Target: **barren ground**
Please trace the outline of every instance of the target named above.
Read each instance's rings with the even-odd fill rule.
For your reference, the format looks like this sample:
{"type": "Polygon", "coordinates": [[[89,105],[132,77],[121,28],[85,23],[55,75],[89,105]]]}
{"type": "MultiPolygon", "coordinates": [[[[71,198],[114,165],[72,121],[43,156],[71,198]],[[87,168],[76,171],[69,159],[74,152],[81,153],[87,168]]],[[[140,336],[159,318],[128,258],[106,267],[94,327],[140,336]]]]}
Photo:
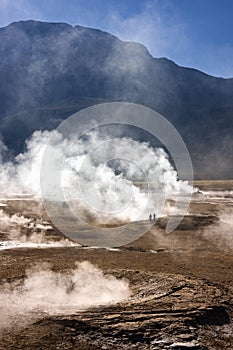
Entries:
{"type": "MultiPolygon", "coordinates": [[[[96,307],[83,312],[76,310],[68,313],[53,315],[47,313],[35,314],[19,320],[16,315],[9,326],[1,331],[0,349],[118,349],[233,349],[233,258],[231,242],[232,234],[232,224],[219,222],[221,212],[232,213],[233,199],[229,197],[232,190],[232,182],[201,182],[197,184],[201,190],[230,191],[226,198],[204,198],[194,199],[190,207],[189,214],[175,231],[169,235],[164,232],[164,220],[160,219],[147,234],[131,244],[114,251],[103,249],[86,249],[79,247],[54,247],[43,249],[30,248],[8,249],[0,251],[1,257],[0,279],[2,288],[6,282],[22,281],[29,266],[39,262],[50,262],[53,270],[65,272],[75,267],[75,262],[87,260],[101,268],[104,272],[128,279],[130,283],[131,295],[128,299],[112,306],[96,307]],[[224,236],[225,229],[228,235],[224,236]]],[[[4,210],[10,214],[17,213],[32,217],[34,212],[22,202],[8,202],[4,210]]],[[[59,237],[55,229],[50,232],[50,236],[59,237]]],[[[2,232],[2,240],[6,233],[2,232]]]]}

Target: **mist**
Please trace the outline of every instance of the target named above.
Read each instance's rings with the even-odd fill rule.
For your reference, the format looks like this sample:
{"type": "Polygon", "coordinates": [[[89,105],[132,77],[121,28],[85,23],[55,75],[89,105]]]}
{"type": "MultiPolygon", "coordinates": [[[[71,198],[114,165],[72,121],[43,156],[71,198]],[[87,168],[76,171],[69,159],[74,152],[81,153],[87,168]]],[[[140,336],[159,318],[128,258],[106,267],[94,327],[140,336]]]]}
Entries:
{"type": "MultiPolygon", "coordinates": [[[[2,197],[8,197],[17,194],[33,194],[35,198],[41,199],[40,177],[42,157],[45,149],[49,144],[55,155],[61,153],[65,160],[61,174],[61,184],[67,200],[72,202],[78,212],[85,216],[87,212],[95,218],[103,222],[109,222],[113,220],[132,221],[139,219],[147,219],[149,208],[156,211],[157,215],[163,215],[163,204],[166,198],[173,195],[190,193],[190,187],[186,181],[179,181],[176,172],[170,163],[168,156],[162,148],[152,148],[149,143],[136,141],[128,137],[114,138],[100,131],[90,131],[83,137],[77,140],[72,136],[68,139],[64,138],[62,134],[57,131],[36,131],[26,142],[26,150],[15,157],[12,162],[1,162],[0,169],[0,192],[2,197]]],[[[56,162],[56,155],[51,161],[52,167],[56,162]]],[[[60,200],[60,198],[56,198],[56,193],[52,193],[55,199],[60,200]]]]}
{"type": "Polygon", "coordinates": [[[1,236],[0,247],[0,251],[8,249],[23,248],[38,248],[61,247],[68,247],[81,246],[77,243],[75,243],[67,238],[59,237],[59,236],[55,239],[47,234],[49,230],[54,228],[47,222],[39,218],[27,218],[22,215],[16,214],[10,215],[1,209],[0,212],[0,230],[1,236]]]}
{"type": "Polygon", "coordinates": [[[0,329],[14,325],[15,321],[22,325],[26,323],[27,319],[39,318],[43,313],[48,315],[75,313],[93,307],[108,305],[117,303],[129,297],[130,293],[129,284],[127,280],[117,278],[110,274],[106,274],[97,267],[86,261],[76,263],[76,267],[72,270],[64,272],[54,272],[48,264],[38,264],[30,268],[26,272],[26,276],[23,281],[18,281],[15,283],[4,283],[0,290],[0,306],[1,318],[0,329]]]}
{"type": "Polygon", "coordinates": [[[215,244],[221,249],[225,250],[229,250],[233,249],[233,207],[230,205],[225,205],[218,211],[218,215],[219,221],[215,224],[205,228],[203,232],[203,237],[207,239],[215,244]]]}

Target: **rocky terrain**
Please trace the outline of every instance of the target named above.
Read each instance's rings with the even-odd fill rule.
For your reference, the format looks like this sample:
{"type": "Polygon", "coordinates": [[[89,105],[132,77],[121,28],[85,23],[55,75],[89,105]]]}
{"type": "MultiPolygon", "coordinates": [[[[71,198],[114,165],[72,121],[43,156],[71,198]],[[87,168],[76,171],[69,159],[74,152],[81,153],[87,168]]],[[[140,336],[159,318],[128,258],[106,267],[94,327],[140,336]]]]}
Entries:
{"type": "MultiPolygon", "coordinates": [[[[84,247],[64,244],[64,237],[53,228],[44,228],[51,225],[40,204],[25,205],[25,201],[1,200],[2,208],[1,218],[4,213],[11,217],[16,214],[32,221],[22,224],[17,236],[19,243],[19,249],[3,246],[7,238],[7,233],[1,232],[2,245],[0,278],[1,284],[0,292],[3,293],[6,284],[13,289],[23,284],[29,267],[42,262],[50,263],[52,271],[67,275],[75,266],[76,262],[87,261],[99,267],[105,274],[129,281],[130,295],[120,302],[90,307],[81,311],[76,308],[55,312],[34,309],[28,313],[14,314],[6,326],[1,327],[0,349],[148,349],[231,349],[233,345],[233,305],[232,301],[233,287],[232,221],[232,183],[209,183],[201,183],[200,193],[193,198],[188,214],[172,234],[166,234],[163,229],[167,218],[159,218],[153,228],[145,235],[133,243],[115,249],[84,247]],[[20,237],[26,233],[28,242],[40,219],[44,234],[34,247],[20,245],[20,237]],[[59,241],[61,245],[39,246],[47,241],[59,241]],[[30,222],[35,224],[30,226],[30,222]]],[[[15,224],[11,219],[11,226],[10,231],[15,224]]]]}

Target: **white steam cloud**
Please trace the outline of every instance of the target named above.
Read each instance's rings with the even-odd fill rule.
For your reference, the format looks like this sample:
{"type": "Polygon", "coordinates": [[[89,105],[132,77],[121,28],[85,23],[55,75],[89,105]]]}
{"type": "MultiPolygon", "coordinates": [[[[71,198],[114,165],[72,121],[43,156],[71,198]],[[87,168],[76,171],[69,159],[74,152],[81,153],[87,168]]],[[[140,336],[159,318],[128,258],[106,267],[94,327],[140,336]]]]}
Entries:
{"type": "Polygon", "coordinates": [[[1,237],[0,244],[0,251],[6,249],[27,247],[32,248],[64,247],[65,246],[79,246],[79,244],[75,243],[68,239],[59,237],[55,241],[54,238],[47,235],[47,232],[53,228],[49,223],[41,219],[27,218],[22,215],[15,214],[11,215],[8,214],[2,210],[0,210],[0,233],[1,237]]]}
{"type": "Polygon", "coordinates": [[[56,163],[56,155],[62,155],[65,160],[61,175],[63,190],[68,200],[74,200],[78,210],[88,211],[91,215],[99,217],[105,222],[113,219],[130,221],[147,218],[148,212],[143,211],[146,207],[154,209],[158,215],[161,215],[161,204],[166,196],[178,193],[190,193],[190,188],[187,182],[178,181],[176,172],[170,163],[167,155],[162,148],[153,149],[147,142],[139,142],[127,137],[113,139],[96,131],[90,132],[83,138],[78,140],[74,138],[66,139],[57,131],[36,131],[26,143],[26,151],[15,158],[14,162],[2,162],[0,174],[0,191],[3,197],[16,193],[31,193],[39,197],[41,196],[40,179],[41,163],[44,151],[48,144],[54,151],[54,156],[50,163],[56,163]],[[146,184],[156,195],[148,196],[148,189],[144,188],[146,184]]]}
{"type": "Polygon", "coordinates": [[[76,264],[76,268],[67,273],[53,272],[48,265],[44,264],[36,266],[28,270],[23,283],[5,284],[2,288],[0,294],[0,304],[1,320],[0,329],[12,325],[14,321],[20,319],[25,321],[25,317],[37,317],[42,312],[49,313],[50,315],[62,313],[72,313],[92,307],[112,304],[120,302],[130,296],[130,291],[128,282],[123,279],[118,279],[112,275],[104,274],[103,271],[86,261],[76,264]]]}

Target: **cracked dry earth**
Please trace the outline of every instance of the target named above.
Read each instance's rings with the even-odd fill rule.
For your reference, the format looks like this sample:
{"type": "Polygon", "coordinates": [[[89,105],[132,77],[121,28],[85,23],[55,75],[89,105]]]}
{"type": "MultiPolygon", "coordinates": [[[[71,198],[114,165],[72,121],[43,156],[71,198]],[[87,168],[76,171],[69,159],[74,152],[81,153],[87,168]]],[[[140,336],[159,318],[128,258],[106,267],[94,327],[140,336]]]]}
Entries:
{"type": "MultiPolygon", "coordinates": [[[[193,270],[193,277],[187,277],[188,271],[191,266],[185,265],[180,269],[180,273],[159,272],[158,270],[169,270],[169,266],[165,264],[166,255],[141,252],[126,251],[110,252],[103,249],[97,250],[85,250],[78,248],[56,248],[51,250],[19,250],[9,256],[8,252],[4,252],[4,257],[6,270],[2,268],[2,275],[6,277],[8,281],[15,280],[16,276],[23,278],[25,265],[29,261],[44,260],[46,256],[50,256],[46,260],[53,262],[55,271],[74,266],[74,261],[86,259],[96,263],[107,273],[113,274],[119,278],[123,277],[130,280],[131,296],[123,302],[110,306],[92,308],[83,312],[77,312],[54,315],[45,314],[31,315],[30,319],[17,319],[11,328],[5,329],[1,336],[0,349],[102,349],[231,349],[233,344],[233,331],[231,319],[232,307],[231,300],[232,292],[229,288],[229,284],[225,287],[223,283],[224,276],[219,275],[220,269],[215,276],[215,281],[211,281],[210,275],[205,279],[197,277],[198,273],[203,274],[203,266],[193,270]],[[7,273],[11,261],[18,264],[16,268],[7,273]],[[122,269],[122,265],[127,265],[127,254],[129,267],[135,266],[135,268],[122,269]],[[158,260],[164,265],[163,269],[158,268],[158,260]]],[[[173,259],[173,269],[178,269],[173,259]]],[[[184,264],[185,260],[180,259],[179,264],[184,264]]],[[[200,260],[197,255],[197,265],[200,260]]],[[[205,263],[210,262],[206,258],[205,263]]]]}
{"type": "MultiPolygon", "coordinates": [[[[228,298],[224,292],[212,286],[179,276],[160,275],[155,278],[148,274],[144,274],[133,272],[129,272],[125,275],[132,281],[132,287],[134,294],[128,301],[114,307],[86,312],[81,316],[51,319],[47,320],[47,325],[56,323],[58,332],[63,331],[70,339],[69,346],[61,336],[59,349],[66,349],[73,348],[78,338],[81,345],[84,338],[91,348],[101,349],[168,349],[172,348],[177,349],[205,349],[206,347],[201,345],[201,338],[198,337],[198,324],[203,324],[208,323],[221,324],[230,321],[224,307],[216,306],[220,303],[227,303],[228,298]],[[148,279],[146,285],[142,287],[144,279],[148,279]]],[[[44,322],[38,322],[37,327],[43,327],[44,322]]],[[[47,339],[51,341],[50,335],[47,339]]]]}
{"type": "MultiPolygon", "coordinates": [[[[17,249],[8,249],[1,251],[0,290],[7,283],[21,283],[29,266],[41,262],[50,262],[53,271],[65,273],[74,268],[76,262],[86,260],[102,269],[105,273],[129,280],[131,294],[127,299],[114,305],[94,307],[81,312],[75,309],[58,313],[41,312],[34,310],[31,314],[19,315],[15,314],[9,326],[2,329],[0,333],[0,350],[24,349],[29,350],[58,349],[62,350],[75,349],[81,350],[114,349],[174,349],[178,350],[187,349],[212,350],[233,349],[233,258],[232,249],[229,245],[232,229],[227,222],[219,224],[218,212],[226,207],[232,214],[232,201],[225,203],[212,199],[197,201],[191,204],[190,213],[172,235],[166,235],[163,230],[164,220],[159,221],[151,231],[133,243],[114,251],[103,249],[85,249],[81,247],[59,247],[40,249],[25,248],[17,249]],[[227,233],[225,242],[220,241],[216,234],[225,229],[227,233]],[[212,233],[218,238],[215,242],[212,233]]],[[[19,212],[27,216],[33,216],[26,207],[19,212]]],[[[17,213],[17,209],[11,202],[11,213],[17,213]]],[[[56,236],[56,229],[53,228],[52,234],[56,236]]]]}

